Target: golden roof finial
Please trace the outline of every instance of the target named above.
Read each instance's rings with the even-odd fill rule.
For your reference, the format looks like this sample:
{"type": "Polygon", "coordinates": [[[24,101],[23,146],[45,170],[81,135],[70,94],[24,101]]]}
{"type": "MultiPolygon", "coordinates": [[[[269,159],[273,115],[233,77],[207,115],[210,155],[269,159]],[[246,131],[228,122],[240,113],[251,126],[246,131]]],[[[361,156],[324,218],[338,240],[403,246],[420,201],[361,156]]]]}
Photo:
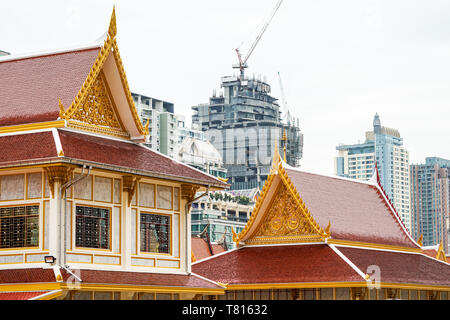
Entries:
{"type": "Polygon", "coordinates": [[[280,162],[280,156],[278,148],[278,145],[276,141],[275,143],[274,154],[273,154],[271,170],[270,169],[270,174],[273,174],[278,169],[278,165],[280,162]]]}
{"type": "Polygon", "coordinates": [[[114,4],[111,17],[108,31],[108,35],[112,38],[113,38],[116,36],[117,32],[116,17],[115,10],[115,6],[114,4]]]}
{"type": "Polygon", "coordinates": [[[65,114],[65,110],[63,105],[61,99],[59,99],[59,115],[61,119],[64,119],[65,114]]]}
{"type": "Polygon", "coordinates": [[[330,234],[331,223],[330,220],[325,230],[325,233],[327,237],[331,235],[330,234]]]}
{"type": "Polygon", "coordinates": [[[283,129],[283,134],[282,138],[283,144],[284,156],[284,160],[286,163],[286,156],[287,140],[286,131],[287,130],[283,129]]]}
{"type": "Polygon", "coordinates": [[[419,240],[418,238],[417,243],[421,246],[423,246],[423,237],[422,233],[419,237],[419,240]]]}
{"type": "Polygon", "coordinates": [[[436,257],[436,259],[446,262],[448,262],[446,257],[444,248],[443,246],[443,242],[441,241],[439,245],[438,251],[436,257]]]}

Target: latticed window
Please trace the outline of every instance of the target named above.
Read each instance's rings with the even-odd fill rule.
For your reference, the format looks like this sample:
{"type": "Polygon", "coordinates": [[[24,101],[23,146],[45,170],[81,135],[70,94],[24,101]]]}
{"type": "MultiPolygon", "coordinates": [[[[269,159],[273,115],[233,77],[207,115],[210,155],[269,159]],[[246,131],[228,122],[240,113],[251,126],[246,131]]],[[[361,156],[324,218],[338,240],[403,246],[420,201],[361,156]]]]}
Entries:
{"type": "Polygon", "coordinates": [[[166,253],[170,253],[170,247],[169,243],[170,235],[170,217],[166,215],[153,214],[141,213],[140,218],[140,250],[143,252],[166,253]]]}
{"type": "Polygon", "coordinates": [[[89,248],[108,249],[109,245],[110,217],[110,210],[107,208],[94,207],[80,206],[76,206],[76,246],[89,248]]]}
{"type": "Polygon", "coordinates": [[[9,248],[32,247],[38,246],[39,236],[39,205],[34,205],[32,206],[2,207],[0,209],[0,248],[9,248]]]}

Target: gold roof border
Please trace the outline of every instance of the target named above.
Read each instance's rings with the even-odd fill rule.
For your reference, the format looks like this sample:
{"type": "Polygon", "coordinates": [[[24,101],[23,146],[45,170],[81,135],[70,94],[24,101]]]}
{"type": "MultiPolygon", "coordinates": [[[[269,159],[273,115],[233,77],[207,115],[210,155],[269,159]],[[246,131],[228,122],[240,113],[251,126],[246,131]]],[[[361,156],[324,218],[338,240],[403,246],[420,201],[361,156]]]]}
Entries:
{"type": "Polygon", "coordinates": [[[107,37],[86,79],[74,100],[72,102],[69,108],[65,110],[60,100],[59,102],[60,114],[60,118],[66,120],[70,120],[88,93],[88,89],[93,85],[111,51],[113,52],[113,55],[116,62],[125,94],[136,125],[140,134],[145,136],[149,134],[148,122],[144,128],[141,122],[132,98],[131,93],[121,57],[120,56],[116,39],[117,31],[115,8],[114,6],[108,30],[107,37]]]}
{"type": "Polygon", "coordinates": [[[443,245],[442,240],[440,243],[436,257],[436,259],[443,261],[447,263],[448,263],[447,259],[443,245]]]}

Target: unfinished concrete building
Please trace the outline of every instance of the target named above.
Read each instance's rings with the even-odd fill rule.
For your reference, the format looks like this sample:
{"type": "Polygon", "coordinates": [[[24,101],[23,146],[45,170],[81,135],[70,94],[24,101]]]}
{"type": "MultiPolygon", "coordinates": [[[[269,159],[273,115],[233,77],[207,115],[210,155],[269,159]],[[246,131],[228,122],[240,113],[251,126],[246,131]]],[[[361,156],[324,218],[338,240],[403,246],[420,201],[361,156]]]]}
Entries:
{"type": "Polygon", "coordinates": [[[208,138],[221,154],[225,165],[228,171],[228,176],[231,189],[248,189],[257,187],[261,188],[269,173],[271,160],[276,142],[280,149],[280,153],[284,155],[284,149],[286,145],[286,162],[292,166],[297,167],[302,156],[303,136],[299,129],[298,119],[290,119],[286,121],[281,121],[281,110],[276,98],[270,96],[271,88],[269,84],[259,79],[244,77],[228,76],[221,79],[222,94],[218,95],[214,93],[208,104],[201,104],[191,108],[195,111],[191,121],[205,132],[208,138]]]}

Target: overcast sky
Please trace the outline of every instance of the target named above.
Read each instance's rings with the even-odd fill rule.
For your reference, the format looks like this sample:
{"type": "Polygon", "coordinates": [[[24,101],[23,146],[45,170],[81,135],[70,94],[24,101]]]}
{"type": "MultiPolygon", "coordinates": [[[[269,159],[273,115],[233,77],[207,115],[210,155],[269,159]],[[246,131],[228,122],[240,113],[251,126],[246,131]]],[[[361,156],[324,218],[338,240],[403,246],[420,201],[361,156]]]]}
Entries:
{"type": "MultiPolygon", "coordinates": [[[[277,71],[281,74],[285,94],[291,113],[299,119],[304,138],[302,169],[323,174],[333,174],[333,157],[337,155],[336,146],[340,143],[350,144],[364,141],[364,132],[372,129],[372,122],[376,111],[380,116],[382,125],[398,129],[410,154],[411,163],[421,163],[428,156],[450,157],[450,0],[285,0],[248,62],[247,74],[264,75],[272,87],[272,95],[281,99],[277,71]]],[[[230,67],[238,61],[234,50],[238,47],[245,53],[275,6],[277,0],[214,0],[116,1],[106,0],[72,1],[0,1],[0,50],[16,53],[25,53],[90,43],[100,37],[107,29],[113,5],[117,4],[118,44],[132,91],[174,103],[176,112],[191,117],[193,105],[207,102],[214,88],[219,90],[220,77],[233,74],[236,70],[230,67]]]]}

